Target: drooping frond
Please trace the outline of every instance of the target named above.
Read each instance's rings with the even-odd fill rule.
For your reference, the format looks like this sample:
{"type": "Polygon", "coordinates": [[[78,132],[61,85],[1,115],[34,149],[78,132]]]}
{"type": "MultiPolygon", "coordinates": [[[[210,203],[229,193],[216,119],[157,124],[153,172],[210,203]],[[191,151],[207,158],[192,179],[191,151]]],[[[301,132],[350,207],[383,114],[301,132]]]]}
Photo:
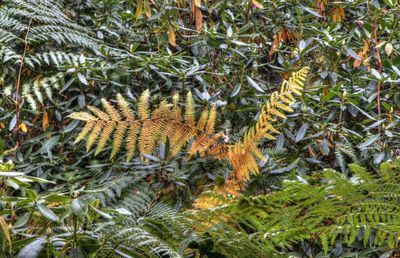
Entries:
{"type": "Polygon", "coordinates": [[[193,138],[200,138],[204,135],[210,140],[208,144],[213,143],[213,132],[216,116],[216,108],[212,107],[210,111],[206,110],[203,111],[203,119],[202,117],[195,127],[194,114],[188,115],[193,112],[193,106],[189,103],[194,103],[189,92],[186,104],[192,111],[187,111],[184,117],[178,104],[179,95],[174,95],[172,104],[166,101],[162,101],[157,108],[150,112],[150,106],[149,102],[150,94],[149,90],[145,90],[140,97],[137,106],[138,116],[129,108],[129,104],[125,101],[121,95],[117,95],[117,107],[113,107],[107,100],[102,100],[103,111],[93,106],[87,106],[92,114],[84,112],[76,112],[71,114],[69,118],[85,121],[85,125],[75,141],[86,139],[86,146],[89,150],[93,145],[97,145],[95,153],[96,155],[106,147],[107,142],[112,141],[112,145],[111,158],[114,158],[120,151],[122,146],[126,147],[128,161],[132,159],[137,151],[141,154],[152,154],[159,143],[164,143],[168,138],[170,142],[169,158],[175,156],[188,141],[193,138]]]}

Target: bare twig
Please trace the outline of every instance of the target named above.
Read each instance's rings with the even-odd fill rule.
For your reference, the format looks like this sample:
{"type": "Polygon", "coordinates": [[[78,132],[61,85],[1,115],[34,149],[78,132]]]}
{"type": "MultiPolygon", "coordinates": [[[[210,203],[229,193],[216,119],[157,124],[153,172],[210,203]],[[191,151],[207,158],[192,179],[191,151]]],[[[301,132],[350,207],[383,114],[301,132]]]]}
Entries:
{"type": "MultiPolygon", "coordinates": [[[[19,131],[20,118],[19,114],[20,110],[20,102],[19,104],[20,98],[20,91],[21,81],[23,69],[24,62],[28,46],[28,38],[31,27],[32,21],[32,16],[31,18],[28,25],[28,26],[24,41],[24,49],[23,53],[21,57],[18,75],[16,85],[15,102],[16,122],[16,130],[19,136],[19,131]]],[[[19,141],[19,137],[18,138],[18,143],[19,141]]]]}
{"type": "MultiPolygon", "coordinates": [[[[378,65],[378,71],[381,76],[382,73],[382,62],[379,49],[378,46],[377,27],[376,24],[376,18],[374,18],[373,29],[374,37],[375,49],[377,57],[378,65]]],[[[378,115],[380,118],[381,114],[381,82],[379,78],[377,88],[377,101],[378,115]]],[[[381,134],[381,124],[380,126],[379,124],[378,129],[379,134],[381,134]]]]}

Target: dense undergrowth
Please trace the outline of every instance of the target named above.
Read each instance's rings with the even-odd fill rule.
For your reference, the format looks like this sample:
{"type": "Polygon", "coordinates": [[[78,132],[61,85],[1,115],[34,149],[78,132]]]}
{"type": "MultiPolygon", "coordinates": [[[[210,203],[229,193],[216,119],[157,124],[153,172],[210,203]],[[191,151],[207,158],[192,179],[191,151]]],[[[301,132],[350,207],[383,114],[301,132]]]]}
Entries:
{"type": "Polygon", "coordinates": [[[348,1],[314,0],[185,1],[121,0],[64,1],[60,0],[0,0],[0,201],[0,257],[387,257],[399,256],[400,225],[399,146],[400,6],[397,0],[348,1]]]}

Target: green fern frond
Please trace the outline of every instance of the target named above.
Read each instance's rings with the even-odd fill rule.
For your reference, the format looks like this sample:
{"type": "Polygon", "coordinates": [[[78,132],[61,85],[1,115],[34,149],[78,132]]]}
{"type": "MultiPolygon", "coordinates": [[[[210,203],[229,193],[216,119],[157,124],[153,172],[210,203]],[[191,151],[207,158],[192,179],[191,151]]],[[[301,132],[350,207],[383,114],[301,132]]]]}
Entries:
{"type": "Polygon", "coordinates": [[[357,165],[351,165],[351,171],[358,176],[357,180],[348,178],[342,173],[331,170],[324,170],[324,179],[316,182],[314,178],[310,178],[309,184],[295,181],[286,181],[283,190],[253,197],[244,196],[232,199],[228,204],[218,206],[210,209],[190,211],[188,215],[189,219],[196,218],[192,223],[196,225],[209,222],[208,228],[196,229],[200,233],[214,234],[220,242],[229,242],[233,238],[251,239],[251,243],[255,245],[262,244],[268,246],[269,256],[279,255],[281,248],[292,247],[302,242],[309,243],[320,243],[326,253],[339,240],[350,246],[354,244],[367,246],[382,247],[393,250],[398,247],[400,231],[400,179],[400,158],[395,161],[383,163],[378,174],[369,172],[357,165]],[[231,238],[227,238],[218,230],[227,224],[235,226],[236,230],[231,238]],[[213,221],[214,209],[223,209],[225,221],[213,221]],[[242,232],[242,228],[247,228],[247,233],[242,232]]]}

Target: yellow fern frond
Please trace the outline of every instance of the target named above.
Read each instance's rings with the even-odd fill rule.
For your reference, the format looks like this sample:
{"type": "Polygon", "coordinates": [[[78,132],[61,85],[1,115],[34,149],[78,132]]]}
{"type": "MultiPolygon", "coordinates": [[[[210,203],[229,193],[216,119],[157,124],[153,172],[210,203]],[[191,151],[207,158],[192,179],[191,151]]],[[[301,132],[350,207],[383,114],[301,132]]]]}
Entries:
{"type": "Polygon", "coordinates": [[[261,139],[275,140],[277,138],[272,134],[279,134],[279,131],[271,124],[278,119],[286,119],[286,113],[290,113],[294,111],[289,105],[293,104],[295,100],[294,96],[291,94],[301,95],[303,88],[309,69],[306,67],[297,72],[293,73],[291,78],[287,81],[283,81],[280,90],[272,93],[269,100],[262,106],[260,114],[255,125],[248,130],[243,137],[243,141],[239,141],[233,146],[228,148],[227,158],[232,165],[233,169],[231,176],[233,181],[240,182],[244,182],[248,180],[253,173],[259,173],[259,170],[257,160],[265,160],[265,157],[261,151],[257,146],[261,139]]]}
{"type": "Polygon", "coordinates": [[[138,121],[131,121],[129,127],[127,138],[126,148],[127,150],[127,161],[129,162],[134,156],[136,148],[136,145],[137,141],[141,126],[141,123],[138,121]]]}
{"type": "Polygon", "coordinates": [[[190,126],[194,126],[195,117],[194,116],[194,102],[193,97],[191,92],[189,91],[186,97],[186,105],[185,116],[185,120],[186,124],[190,126]]]}
{"type": "Polygon", "coordinates": [[[198,122],[197,125],[198,130],[203,131],[208,119],[209,112],[208,109],[204,109],[202,113],[198,122]]]}
{"type": "Polygon", "coordinates": [[[85,139],[88,134],[92,129],[94,125],[94,123],[92,123],[88,122],[88,124],[87,122],[81,131],[76,138],[74,142],[74,144],[75,144],[80,141],[84,139],[85,139]]]}
{"type": "Polygon", "coordinates": [[[95,156],[104,149],[105,146],[110,137],[113,132],[115,128],[116,124],[114,121],[112,121],[105,125],[105,126],[102,131],[100,136],[99,139],[96,150],[95,151],[95,156]]]}
{"type": "Polygon", "coordinates": [[[175,127],[171,127],[171,128],[175,128],[168,133],[168,136],[170,140],[171,146],[169,158],[175,156],[190,139],[195,137],[196,135],[196,128],[191,127],[179,124],[176,124],[175,127]]]}
{"type": "Polygon", "coordinates": [[[96,120],[97,118],[94,116],[88,113],[84,112],[77,112],[70,114],[68,117],[72,119],[84,121],[96,120]]]}
{"type": "Polygon", "coordinates": [[[114,121],[118,121],[120,120],[120,116],[118,111],[107,101],[103,98],[102,100],[101,98],[102,105],[106,112],[110,118],[110,119],[114,121]]]}
{"type": "Polygon", "coordinates": [[[86,151],[89,151],[90,149],[97,139],[104,125],[103,122],[98,122],[100,123],[96,123],[93,128],[89,134],[87,138],[86,147],[86,151]]]}
{"type": "Polygon", "coordinates": [[[139,99],[138,106],[138,110],[139,118],[144,119],[148,118],[150,116],[149,105],[150,90],[145,90],[141,95],[139,99]]]}
{"type": "Polygon", "coordinates": [[[129,107],[129,105],[122,96],[123,95],[119,94],[117,95],[118,105],[118,106],[122,113],[127,119],[127,120],[131,120],[131,121],[135,119],[135,116],[133,112],[129,107]]]}
{"type": "Polygon", "coordinates": [[[187,109],[184,116],[182,116],[182,111],[179,105],[179,95],[175,94],[172,98],[172,104],[165,100],[161,101],[159,107],[150,112],[149,101],[150,94],[148,90],[142,93],[137,103],[138,117],[136,120],[134,112],[130,109],[128,104],[121,95],[117,95],[117,107],[114,106],[104,99],[101,100],[104,111],[92,106],[87,107],[93,113],[77,112],[71,114],[69,118],[80,120],[86,123],[84,127],[77,137],[76,142],[86,138],[86,145],[87,151],[97,142],[95,153],[96,155],[103,150],[110,139],[112,140],[112,145],[111,158],[113,158],[120,152],[122,145],[125,144],[127,151],[127,161],[131,160],[135,154],[137,148],[141,154],[152,154],[157,145],[164,142],[169,138],[171,142],[169,156],[172,157],[178,153],[181,149],[191,138],[195,138],[203,134],[208,135],[207,137],[211,137],[215,126],[216,114],[216,110],[213,106],[210,111],[206,109],[203,113],[202,119],[195,125],[194,109],[193,99],[190,93],[187,95],[186,102],[187,109]]]}
{"type": "MultiPolygon", "coordinates": [[[[110,155],[110,159],[113,159],[116,154],[120,151],[125,134],[127,130],[127,124],[124,122],[119,122],[116,127],[116,129],[114,133],[113,138],[112,151],[110,155]]],[[[134,140],[136,141],[135,138],[134,140]]]]}
{"type": "Polygon", "coordinates": [[[175,119],[180,120],[182,116],[182,113],[180,107],[178,105],[179,99],[179,95],[177,92],[175,95],[174,93],[173,100],[173,106],[172,110],[174,118],[175,119]]]}
{"type": "Polygon", "coordinates": [[[87,108],[93,113],[101,120],[106,121],[110,120],[110,118],[108,114],[93,106],[88,106],[87,108]]]}
{"type": "Polygon", "coordinates": [[[214,130],[216,118],[216,107],[217,106],[213,105],[210,110],[209,113],[207,123],[205,129],[205,130],[207,134],[211,134],[214,130]]]}

